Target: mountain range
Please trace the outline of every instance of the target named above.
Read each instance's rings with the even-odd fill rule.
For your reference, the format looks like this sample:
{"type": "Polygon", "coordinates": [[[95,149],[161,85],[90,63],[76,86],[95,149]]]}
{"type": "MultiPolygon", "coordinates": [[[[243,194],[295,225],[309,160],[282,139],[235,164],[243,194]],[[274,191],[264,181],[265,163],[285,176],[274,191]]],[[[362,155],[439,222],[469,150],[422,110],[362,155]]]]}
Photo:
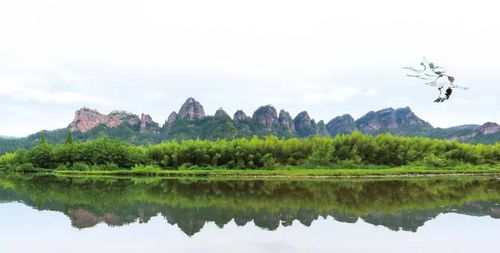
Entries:
{"type": "Polygon", "coordinates": [[[435,128],[429,123],[416,116],[409,107],[395,109],[389,108],[369,112],[360,118],[355,120],[351,115],[345,114],[334,118],[326,123],[322,120],[317,122],[309,117],[308,111],[303,111],[292,117],[289,112],[282,110],[278,111],[271,105],[260,106],[250,117],[241,110],[236,111],[232,118],[222,108],[217,110],[214,115],[206,115],[203,106],[193,98],[188,98],[178,111],[171,112],[166,121],[161,125],[153,120],[151,116],[146,114],[138,115],[122,111],[114,111],[106,115],[90,108],[82,108],[76,111],[74,120],[65,128],[49,131],[43,131],[21,138],[6,138],[0,137],[0,153],[9,152],[21,147],[27,148],[37,143],[42,134],[52,143],[62,143],[68,131],[72,132],[75,139],[82,140],[92,139],[103,135],[137,144],[148,144],[175,139],[228,139],[240,137],[274,135],[284,138],[294,137],[333,136],[340,134],[346,134],[357,131],[372,135],[383,133],[406,136],[418,136],[454,140],[472,143],[494,143],[500,141],[500,127],[497,123],[489,122],[479,125],[465,125],[447,128],[435,128]]]}

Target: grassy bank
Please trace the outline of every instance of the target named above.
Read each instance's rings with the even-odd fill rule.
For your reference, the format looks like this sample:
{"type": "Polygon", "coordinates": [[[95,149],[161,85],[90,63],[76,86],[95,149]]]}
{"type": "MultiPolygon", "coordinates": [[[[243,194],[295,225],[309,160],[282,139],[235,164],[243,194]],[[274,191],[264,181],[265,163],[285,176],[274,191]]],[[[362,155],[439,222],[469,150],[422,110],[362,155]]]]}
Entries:
{"type": "Polygon", "coordinates": [[[269,177],[288,177],[292,178],[313,177],[366,177],[417,176],[432,176],[455,175],[500,175],[500,166],[464,166],[445,168],[432,168],[421,166],[408,166],[380,168],[324,168],[312,169],[308,168],[292,167],[269,169],[256,169],[252,170],[244,169],[206,168],[180,169],[174,170],[163,170],[148,166],[141,166],[126,170],[91,170],[85,171],[67,170],[43,171],[47,173],[58,175],[120,176],[147,176],[170,177],[260,177],[264,178],[269,177]]]}

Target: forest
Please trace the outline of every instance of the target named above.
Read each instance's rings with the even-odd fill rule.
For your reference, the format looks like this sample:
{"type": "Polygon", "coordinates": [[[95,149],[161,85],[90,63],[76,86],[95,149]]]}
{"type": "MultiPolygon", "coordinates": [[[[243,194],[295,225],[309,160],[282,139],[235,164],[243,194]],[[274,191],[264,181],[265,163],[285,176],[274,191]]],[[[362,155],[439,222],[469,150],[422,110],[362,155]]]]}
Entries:
{"type": "Polygon", "coordinates": [[[469,144],[453,141],[439,140],[420,137],[404,137],[382,134],[374,137],[357,132],[347,135],[339,135],[335,137],[321,137],[280,139],[274,136],[262,138],[256,137],[227,140],[198,140],[170,141],[152,145],[133,145],[119,140],[103,137],[88,141],[75,141],[69,131],[64,144],[50,144],[43,136],[37,145],[30,149],[22,149],[0,156],[0,170],[27,171],[35,171],[39,169],[94,170],[117,170],[130,169],[137,166],[151,166],[160,169],[199,168],[211,167],[233,169],[271,169],[281,167],[326,168],[339,166],[353,168],[371,165],[376,165],[393,167],[407,165],[420,165],[432,167],[451,167],[464,164],[473,165],[498,165],[500,158],[500,143],[490,145],[480,144],[469,144]]]}

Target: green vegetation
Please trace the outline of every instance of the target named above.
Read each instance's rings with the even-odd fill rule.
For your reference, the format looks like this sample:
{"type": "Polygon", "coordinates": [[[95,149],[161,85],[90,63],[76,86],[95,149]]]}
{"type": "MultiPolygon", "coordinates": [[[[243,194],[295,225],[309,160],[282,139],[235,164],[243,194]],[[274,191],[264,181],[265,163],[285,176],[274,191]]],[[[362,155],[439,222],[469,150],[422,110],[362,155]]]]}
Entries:
{"type": "Polygon", "coordinates": [[[105,176],[144,176],[167,177],[205,177],[212,178],[221,177],[230,178],[234,177],[255,178],[318,178],[341,177],[360,177],[413,176],[466,175],[487,175],[500,173],[500,166],[462,166],[450,168],[431,168],[423,166],[404,166],[392,168],[378,167],[374,166],[367,168],[348,169],[338,168],[328,168],[318,169],[291,167],[286,168],[266,169],[254,169],[250,170],[246,169],[202,168],[178,169],[162,169],[156,166],[137,166],[132,169],[107,170],[98,168],[91,170],[74,170],[63,168],[53,171],[47,171],[48,174],[61,175],[105,176]]]}
{"type": "Polygon", "coordinates": [[[256,226],[273,230],[280,226],[290,226],[295,219],[308,226],[317,218],[330,216],[341,222],[354,222],[359,218],[374,224],[383,225],[396,230],[402,229],[414,231],[428,220],[442,213],[451,212],[498,217],[498,207],[494,205],[500,198],[500,185],[498,179],[479,177],[388,179],[298,180],[273,179],[269,180],[248,180],[192,179],[172,179],[125,177],[91,177],[41,176],[34,174],[20,174],[9,173],[0,175],[0,202],[11,201],[21,202],[40,210],[51,210],[65,213],[70,219],[73,226],[81,228],[91,227],[102,221],[115,227],[138,221],[145,222],[159,214],[171,224],[176,224],[188,235],[196,234],[207,222],[214,221],[220,228],[232,221],[241,226],[253,221],[256,226]]]}
{"type": "Polygon", "coordinates": [[[437,173],[446,171],[450,173],[494,172],[499,171],[500,151],[500,143],[493,145],[469,144],[417,137],[397,137],[386,133],[375,137],[356,132],[350,135],[341,135],[334,137],[315,137],[306,139],[292,138],[283,140],[273,136],[262,139],[257,137],[215,141],[201,140],[172,141],[148,146],[135,146],[118,140],[102,137],[92,141],[78,142],[67,132],[65,144],[50,145],[42,135],[38,144],[30,150],[20,149],[13,153],[8,153],[0,156],[0,169],[10,171],[36,171],[40,169],[62,171],[72,170],[83,171],[116,171],[120,170],[141,171],[182,170],[186,169],[267,170],[280,169],[288,174],[295,169],[304,173],[305,169],[330,169],[332,175],[336,175],[333,171],[340,168],[359,169],[359,172],[345,174],[356,174],[362,171],[375,171],[379,170],[388,174],[417,173],[437,173]]]}

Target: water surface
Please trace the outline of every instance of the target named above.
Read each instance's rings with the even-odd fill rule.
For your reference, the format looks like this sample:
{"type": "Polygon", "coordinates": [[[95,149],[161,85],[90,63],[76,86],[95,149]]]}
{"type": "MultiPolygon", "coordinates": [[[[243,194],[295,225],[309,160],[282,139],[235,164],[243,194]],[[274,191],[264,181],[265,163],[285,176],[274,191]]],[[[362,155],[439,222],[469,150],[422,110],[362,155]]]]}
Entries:
{"type": "Polygon", "coordinates": [[[144,178],[61,178],[50,176],[18,175],[0,175],[0,252],[235,252],[451,252],[490,251],[495,249],[500,231],[500,180],[493,178],[457,178],[357,180],[245,180],[158,179],[144,178]]]}

